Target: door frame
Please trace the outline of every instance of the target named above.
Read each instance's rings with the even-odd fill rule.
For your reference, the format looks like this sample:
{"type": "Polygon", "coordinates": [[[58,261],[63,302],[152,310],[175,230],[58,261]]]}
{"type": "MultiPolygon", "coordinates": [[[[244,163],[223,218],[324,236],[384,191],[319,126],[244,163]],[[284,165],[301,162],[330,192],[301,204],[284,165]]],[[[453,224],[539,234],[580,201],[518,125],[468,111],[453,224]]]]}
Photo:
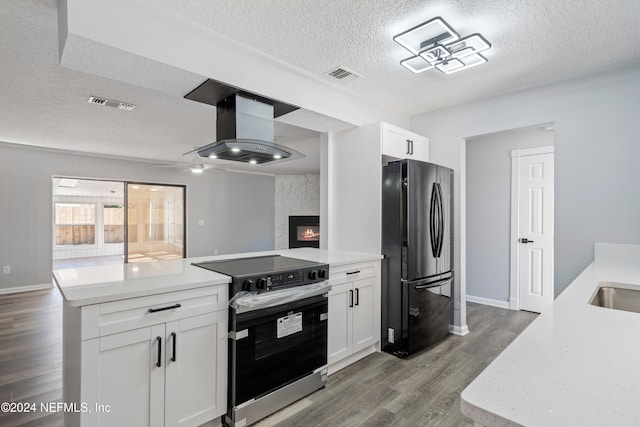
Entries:
{"type": "Polygon", "coordinates": [[[129,198],[128,191],[129,185],[161,186],[166,187],[178,187],[183,189],[183,254],[182,258],[187,258],[187,185],[183,184],[168,184],[139,181],[123,181],[124,185],[124,206],[125,210],[124,221],[125,234],[124,249],[124,264],[128,263],[129,250],[128,235],[128,218],[129,198]]]}
{"type": "MultiPolygon", "coordinates": [[[[519,207],[520,193],[520,160],[522,157],[541,154],[554,154],[554,146],[544,146],[535,148],[511,150],[511,215],[510,238],[510,287],[509,308],[512,310],[520,310],[519,267],[518,261],[519,247],[517,243],[519,233],[519,217],[520,211],[519,207]]],[[[552,283],[552,292],[555,292],[554,287],[554,283],[552,283]]],[[[555,206],[552,207],[555,215],[555,206]]],[[[554,269],[553,262],[550,268],[554,269]]]]}

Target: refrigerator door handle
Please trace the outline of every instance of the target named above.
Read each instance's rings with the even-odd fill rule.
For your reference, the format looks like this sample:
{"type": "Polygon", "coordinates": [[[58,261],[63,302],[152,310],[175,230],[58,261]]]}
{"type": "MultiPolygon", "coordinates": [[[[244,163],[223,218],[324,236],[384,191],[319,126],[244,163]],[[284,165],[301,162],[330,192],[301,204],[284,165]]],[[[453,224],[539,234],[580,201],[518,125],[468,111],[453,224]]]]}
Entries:
{"type": "Polygon", "coordinates": [[[437,228],[435,216],[437,199],[437,183],[433,183],[431,196],[430,203],[429,216],[430,238],[431,248],[433,257],[437,257],[437,228]]]}
{"type": "Polygon", "coordinates": [[[410,286],[414,286],[418,289],[425,288],[440,284],[449,281],[453,280],[453,271],[443,273],[443,274],[420,279],[411,280],[401,279],[402,285],[406,284],[410,286]]]}
{"type": "Polygon", "coordinates": [[[425,289],[433,287],[441,286],[451,282],[453,281],[452,277],[447,279],[443,279],[436,282],[428,283],[430,284],[419,285],[415,286],[415,289],[418,290],[425,289]]]}
{"type": "Polygon", "coordinates": [[[443,242],[444,236],[444,223],[443,200],[441,185],[436,182],[437,194],[438,231],[437,240],[437,257],[440,257],[442,253],[443,242]]]}
{"type": "Polygon", "coordinates": [[[433,183],[430,205],[430,236],[432,253],[434,258],[438,258],[441,256],[444,236],[444,218],[442,194],[440,183],[433,183]]]}

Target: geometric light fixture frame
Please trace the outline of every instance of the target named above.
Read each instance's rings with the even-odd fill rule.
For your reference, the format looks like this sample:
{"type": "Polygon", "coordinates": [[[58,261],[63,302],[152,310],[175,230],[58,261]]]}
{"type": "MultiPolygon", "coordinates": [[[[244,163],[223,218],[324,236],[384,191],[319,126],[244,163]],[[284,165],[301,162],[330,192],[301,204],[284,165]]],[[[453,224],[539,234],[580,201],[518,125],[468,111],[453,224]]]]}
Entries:
{"type": "Polygon", "coordinates": [[[439,16],[395,36],[394,40],[414,55],[401,61],[400,64],[414,73],[420,73],[432,69],[436,69],[446,74],[450,74],[464,70],[486,63],[488,58],[479,53],[490,49],[491,45],[481,34],[477,33],[461,38],[455,30],[439,16]]]}

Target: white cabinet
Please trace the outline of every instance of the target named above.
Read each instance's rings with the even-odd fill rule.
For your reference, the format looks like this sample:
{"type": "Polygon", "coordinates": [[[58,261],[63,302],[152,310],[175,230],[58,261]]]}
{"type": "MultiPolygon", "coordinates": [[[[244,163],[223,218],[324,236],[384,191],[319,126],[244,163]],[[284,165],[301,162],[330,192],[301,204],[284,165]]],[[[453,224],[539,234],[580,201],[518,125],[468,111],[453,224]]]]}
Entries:
{"type": "Polygon", "coordinates": [[[379,261],[366,263],[341,266],[331,270],[330,277],[332,288],[329,293],[328,358],[329,369],[331,373],[358,360],[375,351],[375,345],[379,342],[380,316],[380,305],[379,296],[380,290],[379,261]]]}
{"type": "Polygon", "coordinates": [[[81,414],[82,421],[81,425],[105,426],[110,425],[126,425],[139,426],[164,425],[164,369],[155,369],[153,363],[157,351],[154,334],[164,335],[164,324],[156,327],[141,328],[83,342],[82,347],[84,360],[82,366],[82,402],[86,403],[92,411],[81,414]],[[103,405],[104,411],[96,410],[96,405],[103,405]]]}
{"type": "Polygon", "coordinates": [[[352,285],[354,294],[354,306],[352,312],[352,326],[353,330],[352,339],[353,347],[352,352],[357,352],[376,342],[376,329],[380,330],[380,324],[375,323],[376,316],[374,315],[373,306],[375,283],[376,278],[367,278],[354,281],[352,285]]]}
{"type": "Polygon", "coordinates": [[[428,161],[428,139],[419,135],[386,123],[375,123],[364,126],[335,133],[329,141],[328,196],[328,223],[329,227],[328,242],[328,249],[339,249],[370,253],[381,253],[381,219],[382,165],[390,161],[405,158],[428,161]]]}
{"type": "Polygon", "coordinates": [[[332,285],[332,289],[329,293],[328,308],[328,363],[331,364],[344,358],[352,353],[352,317],[351,303],[352,283],[349,282],[337,285],[332,285]]]}
{"type": "Polygon", "coordinates": [[[167,324],[167,336],[165,394],[165,426],[195,426],[200,425],[226,412],[227,356],[227,332],[228,310],[213,313],[185,319],[167,324]],[[177,344],[175,354],[173,350],[173,344],[177,344]]]}
{"type": "Polygon", "coordinates": [[[226,412],[227,363],[227,333],[226,284],[80,307],[64,307],[64,323],[79,322],[78,334],[69,335],[73,328],[65,328],[63,366],[65,402],[84,402],[90,410],[77,413],[65,413],[65,426],[107,426],[116,425],[139,426],[198,426],[218,417],[226,412]]]}
{"type": "Polygon", "coordinates": [[[411,159],[425,161],[429,161],[428,150],[429,142],[427,138],[398,127],[385,123],[381,123],[382,141],[382,155],[388,156],[397,159],[411,159]]]}

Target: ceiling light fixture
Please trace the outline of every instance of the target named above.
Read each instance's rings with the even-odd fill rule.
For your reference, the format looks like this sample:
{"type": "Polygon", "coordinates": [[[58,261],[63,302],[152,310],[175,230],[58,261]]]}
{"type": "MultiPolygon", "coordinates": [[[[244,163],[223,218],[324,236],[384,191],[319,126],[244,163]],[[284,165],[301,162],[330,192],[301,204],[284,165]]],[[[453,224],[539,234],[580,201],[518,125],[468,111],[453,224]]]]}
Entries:
{"type": "Polygon", "coordinates": [[[199,164],[195,165],[192,165],[190,169],[192,173],[196,174],[200,174],[204,172],[204,168],[205,169],[203,164],[199,164]]]}
{"type": "Polygon", "coordinates": [[[480,52],[488,50],[492,46],[483,36],[477,33],[461,38],[441,17],[437,17],[397,35],[392,39],[415,55],[401,61],[400,64],[414,73],[418,73],[435,68],[445,74],[450,74],[476,66],[487,62],[487,60],[480,52]]]}
{"type": "Polygon", "coordinates": [[[205,167],[197,153],[195,153],[193,158],[192,159],[190,167],[190,171],[194,174],[200,174],[204,172],[205,168],[205,167]]]}

